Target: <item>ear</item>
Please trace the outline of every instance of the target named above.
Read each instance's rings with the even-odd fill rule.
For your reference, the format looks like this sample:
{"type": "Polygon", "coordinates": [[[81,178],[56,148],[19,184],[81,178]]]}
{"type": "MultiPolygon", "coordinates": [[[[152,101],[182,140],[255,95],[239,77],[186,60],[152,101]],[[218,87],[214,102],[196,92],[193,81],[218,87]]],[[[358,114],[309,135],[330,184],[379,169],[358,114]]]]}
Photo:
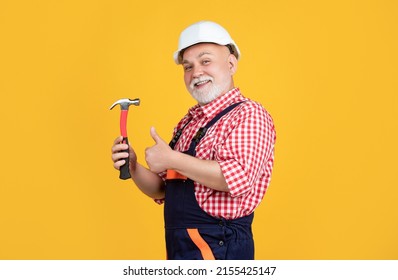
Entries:
{"type": "Polygon", "coordinates": [[[230,54],[228,58],[228,64],[231,76],[232,76],[236,73],[237,69],[237,66],[238,62],[235,56],[236,55],[230,54]]]}

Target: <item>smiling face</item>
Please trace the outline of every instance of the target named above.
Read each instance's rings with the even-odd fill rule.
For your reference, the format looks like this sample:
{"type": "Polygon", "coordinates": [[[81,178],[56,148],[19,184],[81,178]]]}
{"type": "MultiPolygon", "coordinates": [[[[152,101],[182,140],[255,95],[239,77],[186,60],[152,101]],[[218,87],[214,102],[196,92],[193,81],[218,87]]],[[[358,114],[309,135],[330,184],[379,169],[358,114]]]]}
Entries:
{"type": "Polygon", "coordinates": [[[236,57],[230,53],[228,47],[210,43],[201,43],[187,48],[183,54],[184,81],[187,89],[200,105],[204,105],[209,103],[218,97],[226,93],[234,87],[233,79],[233,75],[236,71],[237,65],[236,57]]]}

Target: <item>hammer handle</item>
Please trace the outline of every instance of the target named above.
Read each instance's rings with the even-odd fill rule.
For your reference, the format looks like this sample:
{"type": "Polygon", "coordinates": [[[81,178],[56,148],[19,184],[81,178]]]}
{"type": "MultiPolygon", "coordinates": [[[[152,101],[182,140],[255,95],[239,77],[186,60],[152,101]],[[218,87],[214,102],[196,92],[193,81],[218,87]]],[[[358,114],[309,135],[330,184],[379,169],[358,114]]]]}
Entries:
{"type": "MultiPolygon", "coordinates": [[[[129,170],[129,157],[128,157],[124,160],[126,160],[126,163],[120,167],[120,174],[119,178],[125,180],[131,178],[131,176],[129,170]]],[[[123,139],[122,143],[127,145],[129,144],[128,139],[127,137],[123,137],[123,139]]],[[[129,153],[129,149],[125,150],[121,152],[125,152],[129,153]]]]}

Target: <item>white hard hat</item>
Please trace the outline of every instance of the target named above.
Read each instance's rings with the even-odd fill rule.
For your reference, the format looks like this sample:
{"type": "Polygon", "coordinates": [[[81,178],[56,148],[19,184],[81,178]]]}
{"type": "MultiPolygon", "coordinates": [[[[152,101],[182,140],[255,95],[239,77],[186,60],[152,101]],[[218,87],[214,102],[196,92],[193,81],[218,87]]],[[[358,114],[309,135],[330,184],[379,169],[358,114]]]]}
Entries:
{"type": "Polygon", "coordinates": [[[193,45],[200,43],[216,43],[216,44],[229,46],[231,53],[235,55],[238,60],[240,56],[240,52],[238,47],[229,34],[223,27],[216,23],[209,21],[201,21],[187,27],[180,35],[178,45],[178,50],[174,52],[174,60],[176,64],[181,64],[182,57],[180,53],[183,50],[193,45]]]}

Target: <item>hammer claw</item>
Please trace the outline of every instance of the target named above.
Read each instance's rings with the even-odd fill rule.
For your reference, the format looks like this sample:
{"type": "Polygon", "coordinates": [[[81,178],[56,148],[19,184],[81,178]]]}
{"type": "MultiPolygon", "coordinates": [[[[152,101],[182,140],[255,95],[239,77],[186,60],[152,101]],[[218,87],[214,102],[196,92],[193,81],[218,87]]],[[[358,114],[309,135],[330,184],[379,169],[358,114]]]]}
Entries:
{"type": "Polygon", "coordinates": [[[134,99],[130,99],[124,98],[125,99],[121,99],[112,104],[112,106],[110,108],[111,111],[115,106],[119,104],[120,105],[122,110],[127,110],[130,105],[140,106],[140,99],[138,98],[134,99]]]}

